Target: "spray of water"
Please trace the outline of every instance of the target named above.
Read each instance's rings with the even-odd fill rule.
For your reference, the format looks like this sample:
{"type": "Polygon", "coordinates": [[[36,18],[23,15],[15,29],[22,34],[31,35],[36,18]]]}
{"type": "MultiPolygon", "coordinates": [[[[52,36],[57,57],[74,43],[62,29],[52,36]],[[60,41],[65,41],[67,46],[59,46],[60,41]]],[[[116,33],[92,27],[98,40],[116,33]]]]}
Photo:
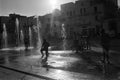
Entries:
{"type": "Polygon", "coordinates": [[[66,38],[66,32],[64,24],[62,24],[62,37],[65,38],[66,38]]]}
{"type": "Polygon", "coordinates": [[[29,28],[29,35],[30,47],[32,46],[32,32],[30,26],[29,28]]]}
{"type": "Polygon", "coordinates": [[[20,32],[20,43],[23,47],[24,41],[24,35],[22,29],[20,32]]]}
{"type": "Polygon", "coordinates": [[[64,24],[62,24],[62,33],[61,31],[63,40],[63,47],[62,45],[64,51],[65,50],[66,50],[67,43],[66,38],[66,32],[64,24]]]}
{"type": "Polygon", "coordinates": [[[19,22],[18,18],[16,18],[16,22],[14,23],[16,23],[16,27],[17,39],[17,44],[19,47],[20,42],[19,39],[20,41],[19,36],[19,22]]]}
{"type": "Polygon", "coordinates": [[[3,34],[2,35],[4,44],[3,45],[4,48],[7,48],[8,46],[7,40],[8,42],[7,37],[7,33],[6,26],[7,25],[3,24],[3,34]]]}
{"type": "Polygon", "coordinates": [[[37,24],[36,28],[35,26],[35,30],[37,33],[38,40],[37,44],[37,48],[41,48],[41,39],[42,41],[41,36],[41,24],[39,20],[39,17],[37,16],[35,16],[37,24]]]}

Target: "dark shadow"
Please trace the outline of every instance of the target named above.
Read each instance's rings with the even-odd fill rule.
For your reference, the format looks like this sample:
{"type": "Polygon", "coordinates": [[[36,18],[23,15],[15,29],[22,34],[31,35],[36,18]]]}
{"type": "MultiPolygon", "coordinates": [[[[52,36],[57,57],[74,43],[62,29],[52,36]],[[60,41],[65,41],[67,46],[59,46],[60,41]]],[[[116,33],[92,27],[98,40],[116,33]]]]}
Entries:
{"type": "Polygon", "coordinates": [[[43,68],[44,67],[45,67],[47,72],[48,70],[49,72],[49,66],[47,61],[47,57],[43,58],[45,59],[42,59],[41,63],[43,68]]]}

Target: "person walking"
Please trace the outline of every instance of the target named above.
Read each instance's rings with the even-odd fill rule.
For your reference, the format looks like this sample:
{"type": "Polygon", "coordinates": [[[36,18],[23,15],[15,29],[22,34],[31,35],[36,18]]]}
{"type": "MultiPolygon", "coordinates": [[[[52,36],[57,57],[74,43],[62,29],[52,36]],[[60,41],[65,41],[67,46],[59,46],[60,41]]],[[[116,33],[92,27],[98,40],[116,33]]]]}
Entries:
{"type": "Polygon", "coordinates": [[[103,66],[103,73],[105,76],[108,75],[109,69],[108,71],[108,67],[110,63],[110,58],[109,60],[110,54],[109,55],[110,42],[110,38],[108,34],[109,33],[106,33],[104,29],[101,31],[101,45],[103,49],[103,60],[102,58],[103,66]]]}
{"type": "Polygon", "coordinates": [[[106,32],[105,34],[104,28],[101,33],[101,43],[103,50],[103,61],[107,61],[105,62],[110,63],[109,58],[109,54],[110,42],[110,38],[108,34],[106,32]]]}
{"type": "Polygon", "coordinates": [[[87,35],[86,40],[86,46],[87,50],[90,50],[91,49],[90,42],[90,37],[91,36],[87,35]]]}
{"type": "Polygon", "coordinates": [[[43,59],[45,53],[46,56],[46,60],[47,60],[49,55],[48,51],[48,47],[51,45],[45,40],[47,39],[43,39],[43,41],[42,46],[40,52],[41,50],[42,57],[43,59]]]}

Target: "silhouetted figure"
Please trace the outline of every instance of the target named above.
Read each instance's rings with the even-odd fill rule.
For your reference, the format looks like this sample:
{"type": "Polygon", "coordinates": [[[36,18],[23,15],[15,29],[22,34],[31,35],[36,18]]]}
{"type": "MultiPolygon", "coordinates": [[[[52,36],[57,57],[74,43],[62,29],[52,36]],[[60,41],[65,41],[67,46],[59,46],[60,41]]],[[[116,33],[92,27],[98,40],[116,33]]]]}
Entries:
{"type": "Polygon", "coordinates": [[[73,44],[73,48],[74,48],[76,53],[80,52],[78,51],[81,50],[81,45],[79,44],[79,40],[74,40],[73,44]]]}
{"type": "Polygon", "coordinates": [[[110,38],[108,34],[106,32],[105,34],[104,28],[101,32],[101,43],[103,50],[103,61],[109,63],[110,63],[109,58],[109,54],[110,42],[110,38]]]}
{"type": "Polygon", "coordinates": [[[91,49],[90,42],[90,38],[89,34],[86,38],[86,46],[87,50],[90,49],[91,49]]]}
{"type": "Polygon", "coordinates": [[[43,43],[41,48],[42,59],[44,55],[44,52],[45,52],[45,55],[46,55],[46,62],[49,55],[49,53],[48,53],[48,48],[50,45],[44,38],[43,43]],[[43,51],[45,51],[43,52],[43,51]]]}

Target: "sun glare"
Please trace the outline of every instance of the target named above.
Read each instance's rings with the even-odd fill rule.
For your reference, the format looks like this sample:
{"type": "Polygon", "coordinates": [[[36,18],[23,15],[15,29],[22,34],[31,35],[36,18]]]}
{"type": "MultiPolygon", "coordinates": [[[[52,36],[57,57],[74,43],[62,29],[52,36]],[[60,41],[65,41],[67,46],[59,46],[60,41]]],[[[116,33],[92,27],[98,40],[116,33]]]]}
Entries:
{"type": "Polygon", "coordinates": [[[57,0],[49,0],[53,10],[56,8],[57,0]]]}

